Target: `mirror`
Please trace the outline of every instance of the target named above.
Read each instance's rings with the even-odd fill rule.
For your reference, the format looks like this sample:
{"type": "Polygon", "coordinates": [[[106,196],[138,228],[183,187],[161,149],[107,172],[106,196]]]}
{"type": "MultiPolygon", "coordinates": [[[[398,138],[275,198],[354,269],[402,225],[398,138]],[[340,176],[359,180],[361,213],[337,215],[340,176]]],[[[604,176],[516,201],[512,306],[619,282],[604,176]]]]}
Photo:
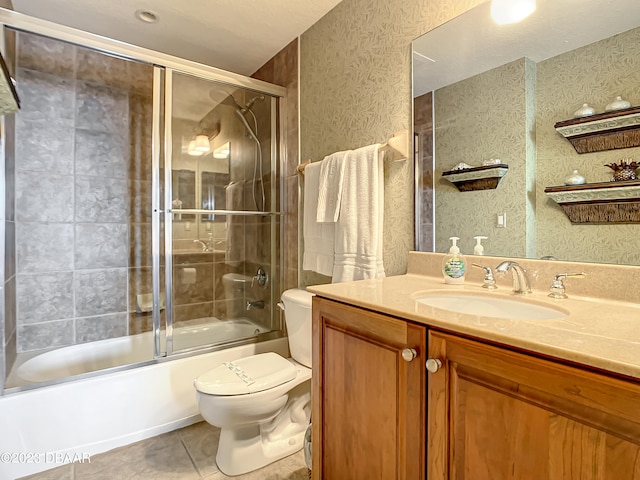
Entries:
{"type": "MultiPolygon", "coordinates": [[[[174,210],[183,209],[195,209],[196,181],[195,172],[191,170],[181,169],[172,169],[173,200],[172,202],[174,210]]],[[[174,221],[193,221],[195,218],[195,214],[176,214],[174,221]]]]}
{"type": "Polygon", "coordinates": [[[417,183],[416,234],[418,250],[444,252],[448,250],[450,236],[459,236],[462,253],[472,254],[475,236],[482,235],[489,237],[483,243],[487,255],[527,258],[549,257],[569,261],[640,265],[640,251],[637,247],[640,227],[637,223],[571,223],[562,209],[544,193],[545,187],[560,186],[573,170],[579,170],[588,183],[609,182],[612,172],[605,164],[618,163],[623,159],[640,160],[640,148],[636,147],[580,154],[554,128],[555,123],[573,118],[575,112],[586,102],[600,114],[619,95],[635,106],[640,104],[640,3],[635,0],[561,0],[539,0],[536,12],[518,24],[497,26],[491,21],[488,1],[415,40],[413,46],[414,120],[417,183]],[[491,159],[498,159],[510,167],[496,188],[462,192],[441,174],[463,162],[476,167],[491,159]]]}

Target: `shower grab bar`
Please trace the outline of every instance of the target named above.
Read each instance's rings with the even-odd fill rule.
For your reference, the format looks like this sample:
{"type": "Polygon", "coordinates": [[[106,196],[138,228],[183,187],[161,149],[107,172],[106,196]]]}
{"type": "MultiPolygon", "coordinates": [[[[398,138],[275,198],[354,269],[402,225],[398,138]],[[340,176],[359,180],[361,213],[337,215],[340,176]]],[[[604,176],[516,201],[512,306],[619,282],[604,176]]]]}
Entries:
{"type": "Polygon", "coordinates": [[[171,209],[166,211],[166,213],[181,214],[207,214],[230,215],[264,216],[278,216],[285,214],[281,212],[251,211],[218,210],[198,209],[171,209]]]}

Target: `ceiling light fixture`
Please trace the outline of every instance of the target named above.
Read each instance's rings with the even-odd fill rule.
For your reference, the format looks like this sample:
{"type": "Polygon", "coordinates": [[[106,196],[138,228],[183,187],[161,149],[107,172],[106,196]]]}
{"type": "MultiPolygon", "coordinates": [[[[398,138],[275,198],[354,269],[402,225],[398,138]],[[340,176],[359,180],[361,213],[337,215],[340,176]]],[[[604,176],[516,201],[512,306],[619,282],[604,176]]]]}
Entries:
{"type": "Polygon", "coordinates": [[[205,153],[209,152],[211,149],[208,136],[204,135],[197,135],[195,138],[194,142],[195,142],[194,146],[195,150],[205,153]]]}
{"type": "Polygon", "coordinates": [[[187,154],[191,156],[200,156],[204,155],[205,152],[196,149],[196,142],[195,140],[191,140],[188,144],[187,149],[187,154]]]}
{"type": "Polygon", "coordinates": [[[157,23],[159,20],[159,16],[155,13],[149,10],[144,10],[140,9],[135,12],[135,17],[139,20],[145,23],[150,23],[148,24],[157,23]]]}
{"type": "Polygon", "coordinates": [[[491,15],[494,21],[498,24],[509,24],[519,22],[535,11],[536,7],[536,0],[491,0],[491,15]]]}

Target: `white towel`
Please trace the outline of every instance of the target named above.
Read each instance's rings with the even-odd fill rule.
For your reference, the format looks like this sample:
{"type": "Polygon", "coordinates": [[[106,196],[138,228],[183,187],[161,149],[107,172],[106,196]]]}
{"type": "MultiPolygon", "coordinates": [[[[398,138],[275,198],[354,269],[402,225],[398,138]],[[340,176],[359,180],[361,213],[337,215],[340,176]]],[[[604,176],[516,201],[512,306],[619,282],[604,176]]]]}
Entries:
{"type": "Polygon", "coordinates": [[[304,241],[303,270],[311,270],[330,277],[333,271],[334,259],[335,224],[317,222],[318,199],[321,165],[322,161],[306,165],[304,179],[303,237],[304,241]]]}
{"type": "Polygon", "coordinates": [[[321,163],[320,180],[318,198],[317,222],[336,222],[339,216],[346,160],[350,151],[344,151],[332,154],[324,158],[321,163]]]}
{"type": "Polygon", "coordinates": [[[380,145],[376,144],[352,151],[347,155],[339,217],[336,224],[335,257],[332,283],[374,278],[381,278],[385,276],[382,257],[384,197],[384,183],[383,160],[379,150],[380,145]]]}

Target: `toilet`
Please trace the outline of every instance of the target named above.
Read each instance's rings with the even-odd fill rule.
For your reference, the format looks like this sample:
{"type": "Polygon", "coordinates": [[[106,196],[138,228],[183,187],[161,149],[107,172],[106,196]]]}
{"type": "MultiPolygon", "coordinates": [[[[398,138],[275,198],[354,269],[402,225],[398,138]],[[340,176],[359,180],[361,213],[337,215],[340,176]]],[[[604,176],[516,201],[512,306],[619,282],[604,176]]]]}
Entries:
{"type": "Polygon", "coordinates": [[[260,468],[298,451],[303,447],[304,434],[310,422],[311,408],[311,354],[312,350],[311,303],[313,294],[300,289],[292,289],[284,292],[281,298],[287,327],[289,347],[291,358],[285,358],[273,352],[258,354],[223,363],[197,377],[194,382],[199,411],[207,422],[221,429],[216,461],[220,470],[226,475],[240,475],[260,468]]]}

